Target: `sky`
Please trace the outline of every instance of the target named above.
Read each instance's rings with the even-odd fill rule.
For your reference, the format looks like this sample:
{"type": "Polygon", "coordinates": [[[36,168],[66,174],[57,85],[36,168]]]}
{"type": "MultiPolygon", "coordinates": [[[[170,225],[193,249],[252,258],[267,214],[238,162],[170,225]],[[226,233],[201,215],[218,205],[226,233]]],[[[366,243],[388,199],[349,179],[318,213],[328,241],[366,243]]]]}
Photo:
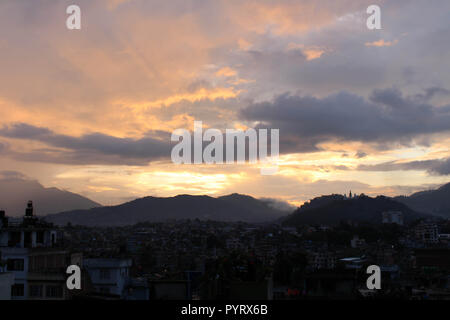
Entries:
{"type": "Polygon", "coordinates": [[[281,199],[296,206],[313,197],[333,193],[404,195],[450,182],[450,22],[450,2],[446,0],[398,0],[394,1],[356,0],[169,0],[70,0],[1,0],[0,5],[0,177],[14,175],[37,180],[44,185],[78,193],[106,205],[118,204],[142,196],[171,196],[179,194],[204,194],[216,196],[237,192],[259,197],[281,199]],[[261,176],[259,164],[189,165],[172,163],[170,134],[179,127],[193,131],[194,120],[202,121],[205,128],[267,128],[280,130],[280,153],[278,173],[261,176]],[[382,30],[369,30],[366,25],[368,5],[380,5],[382,30]],[[68,30],[66,8],[74,3],[81,8],[81,30],[68,30]]]}

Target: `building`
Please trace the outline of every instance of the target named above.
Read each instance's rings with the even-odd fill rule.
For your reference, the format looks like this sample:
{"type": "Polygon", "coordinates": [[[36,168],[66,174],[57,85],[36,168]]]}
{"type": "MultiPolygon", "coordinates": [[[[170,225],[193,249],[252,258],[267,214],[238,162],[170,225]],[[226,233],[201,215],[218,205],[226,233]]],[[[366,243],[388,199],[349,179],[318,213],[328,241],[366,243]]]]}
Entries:
{"type": "Polygon", "coordinates": [[[84,259],[84,267],[90,276],[91,282],[95,290],[100,293],[116,295],[123,298],[127,295],[126,289],[129,283],[130,277],[129,272],[132,265],[132,259],[92,258],[90,259],[84,259]]]}
{"type": "Polygon", "coordinates": [[[359,283],[354,270],[320,270],[306,275],[303,287],[303,295],[310,299],[336,299],[343,300],[356,298],[356,289],[359,283]]]}
{"type": "Polygon", "coordinates": [[[259,281],[250,282],[244,281],[234,281],[230,283],[230,298],[237,300],[273,300],[273,279],[270,277],[268,277],[259,281]]]}
{"type": "Polygon", "coordinates": [[[382,213],[382,223],[385,224],[394,224],[403,225],[404,223],[403,213],[400,211],[387,211],[382,213]]]}
{"type": "Polygon", "coordinates": [[[419,249],[415,250],[416,266],[423,269],[430,268],[436,268],[448,271],[450,268],[450,249],[446,248],[428,248],[426,249],[419,249]]]}
{"type": "Polygon", "coordinates": [[[128,282],[126,288],[126,300],[149,300],[150,298],[150,289],[149,284],[146,278],[131,278],[128,282]]]}
{"type": "Polygon", "coordinates": [[[26,209],[25,216],[21,219],[6,218],[5,211],[0,211],[0,247],[34,248],[44,247],[46,248],[54,246],[57,240],[57,232],[51,224],[42,221],[33,215],[33,203],[29,201],[26,209]]]}
{"type": "Polygon", "coordinates": [[[341,258],[338,263],[344,267],[346,269],[357,269],[355,270],[361,269],[366,262],[366,261],[365,257],[348,257],[346,258],[341,258]]]}
{"type": "Polygon", "coordinates": [[[233,250],[241,248],[241,246],[242,246],[239,238],[230,238],[226,240],[226,248],[230,250],[233,250]]]}
{"type": "Polygon", "coordinates": [[[318,251],[320,252],[315,252],[310,255],[309,258],[309,265],[314,269],[334,269],[336,265],[336,258],[334,254],[334,253],[326,251],[318,251]]]}
{"type": "Polygon", "coordinates": [[[439,236],[438,227],[435,223],[431,223],[421,222],[415,229],[415,235],[418,239],[427,244],[434,244],[439,242],[439,236]]]}
{"type": "Polygon", "coordinates": [[[188,294],[188,290],[189,286],[188,281],[182,280],[151,280],[150,283],[150,300],[188,300],[191,298],[188,294]]]}
{"type": "Polygon", "coordinates": [[[450,244],[450,234],[446,234],[440,233],[438,236],[439,242],[447,244],[450,244]]]}
{"type": "Polygon", "coordinates": [[[13,284],[8,288],[1,288],[0,290],[10,290],[11,298],[15,300],[36,299],[66,299],[68,296],[68,291],[65,284],[66,278],[66,269],[70,262],[70,255],[65,251],[58,248],[57,241],[57,231],[52,224],[47,223],[39,219],[33,215],[33,203],[30,201],[27,205],[25,212],[25,216],[21,219],[14,219],[6,217],[5,212],[0,211],[0,252],[1,258],[5,263],[5,271],[13,274],[14,278],[13,284]]]}
{"type": "Polygon", "coordinates": [[[357,236],[354,236],[352,240],[351,241],[351,247],[354,248],[361,248],[367,245],[365,239],[361,239],[357,236]]]}
{"type": "Polygon", "coordinates": [[[9,272],[1,272],[0,270],[0,300],[11,300],[11,287],[13,286],[14,282],[14,274],[9,272]]]}

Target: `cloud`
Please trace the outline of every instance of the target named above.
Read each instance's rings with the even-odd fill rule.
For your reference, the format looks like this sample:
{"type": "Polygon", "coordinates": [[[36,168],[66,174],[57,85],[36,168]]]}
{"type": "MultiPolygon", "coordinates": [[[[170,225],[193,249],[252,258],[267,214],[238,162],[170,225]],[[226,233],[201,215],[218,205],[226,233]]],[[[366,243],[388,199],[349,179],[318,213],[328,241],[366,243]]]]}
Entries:
{"type": "Polygon", "coordinates": [[[440,161],[437,163],[431,168],[430,169],[431,172],[442,175],[449,175],[450,173],[450,158],[447,159],[442,161],[440,161]]]}
{"type": "Polygon", "coordinates": [[[41,137],[45,136],[52,135],[52,133],[49,129],[45,128],[41,128],[30,125],[23,123],[19,123],[13,125],[9,127],[3,127],[0,131],[0,135],[4,137],[22,139],[28,139],[31,137],[41,137]]]}
{"type": "Polygon", "coordinates": [[[159,131],[153,132],[149,132],[147,136],[139,139],[127,138],[120,138],[100,133],[95,133],[87,134],[77,137],[66,135],[58,134],[46,128],[37,127],[23,123],[20,123],[7,126],[3,126],[0,130],[0,135],[7,138],[31,140],[44,143],[53,148],[48,148],[34,149],[28,152],[8,151],[17,158],[30,161],[45,161],[61,163],[77,163],[81,164],[100,163],[115,163],[123,164],[144,165],[151,161],[167,158],[170,154],[171,147],[169,133],[159,131]]]}
{"type": "MultiPolygon", "coordinates": [[[[0,142],[1,168],[9,167],[31,174],[37,171],[44,182],[50,184],[58,171],[83,164],[120,165],[137,165],[143,170],[159,166],[158,162],[147,163],[170,156],[169,138],[150,130],[170,131],[177,127],[192,128],[192,120],[202,120],[207,126],[221,129],[256,124],[280,128],[281,149],[283,153],[338,149],[352,158],[361,158],[363,150],[371,155],[363,160],[380,162],[375,148],[395,148],[400,145],[432,143],[436,132],[441,139],[447,131],[449,103],[450,73],[449,67],[450,51],[448,15],[450,2],[446,0],[381,1],[383,29],[382,33],[366,30],[366,8],[373,0],[219,0],[215,1],[97,0],[76,0],[82,11],[82,30],[69,33],[65,27],[65,10],[70,1],[0,1],[0,126],[4,142],[0,142]],[[373,88],[390,87],[396,85],[407,97],[394,90],[373,92],[373,88]],[[267,107],[248,111],[248,118],[237,110],[258,105],[267,107]],[[387,45],[395,39],[399,41],[388,48],[367,47],[365,43],[387,45]],[[346,144],[351,151],[333,142],[362,141],[346,144]],[[285,92],[293,92],[285,97],[271,99],[285,92]],[[230,68],[229,72],[215,73],[225,67],[230,68]],[[416,88],[430,88],[418,94],[416,88]],[[265,118],[270,106],[273,114],[265,118]],[[11,123],[23,123],[15,128],[11,123]]],[[[353,180],[354,159],[342,159],[344,165],[325,152],[315,172],[347,170],[344,180],[353,180]]],[[[129,184],[128,176],[115,185],[119,191],[113,197],[120,197],[129,184]]],[[[277,194],[296,192],[296,186],[286,181],[277,194]]],[[[90,177],[103,179],[106,187],[112,180],[111,174],[95,173],[90,177]]],[[[166,183],[157,179],[152,192],[175,184],[172,180],[166,183]]],[[[243,191],[258,189],[259,180],[252,180],[243,191]]],[[[200,180],[183,188],[208,187],[200,180]]],[[[303,160],[315,162],[315,155],[302,154],[303,160]]],[[[432,182],[436,177],[424,177],[414,183],[432,182]]],[[[369,172],[356,178],[368,183],[369,172]]],[[[233,166],[221,172],[224,176],[235,170],[233,166]]],[[[175,174],[175,178],[187,184],[185,177],[175,174]]],[[[169,171],[170,162],[165,162],[163,170],[169,171]]],[[[435,171],[446,172],[443,164],[435,171]]],[[[82,182],[77,192],[89,184],[82,182]]],[[[211,173],[222,170],[212,166],[211,173]]]]}
{"type": "Polygon", "coordinates": [[[425,140],[419,138],[425,135],[448,132],[450,128],[450,107],[436,107],[414,96],[408,96],[404,97],[400,91],[396,89],[373,90],[369,99],[344,91],[321,98],[287,94],[277,96],[273,101],[263,102],[252,104],[241,110],[242,117],[248,121],[259,123],[258,127],[280,128],[280,152],[286,153],[319,150],[319,144],[328,141],[357,141],[375,144],[382,148],[388,148],[399,145],[422,144],[425,140]]]}
{"type": "Polygon", "coordinates": [[[355,155],[357,159],[363,158],[367,156],[367,155],[368,154],[363,151],[358,151],[355,155]]]}
{"type": "Polygon", "coordinates": [[[271,207],[278,210],[290,212],[294,211],[296,207],[292,205],[285,201],[279,200],[281,199],[271,198],[261,198],[259,199],[265,202],[271,207]]]}
{"type": "Polygon", "coordinates": [[[444,89],[446,88],[435,87],[432,87],[425,89],[423,93],[416,94],[415,97],[416,100],[426,102],[430,101],[433,97],[438,96],[446,96],[450,95],[450,90],[444,89]]]}
{"type": "Polygon", "coordinates": [[[224,67],[222,68],[216,72],[216,75],[220,77],[222,76],[225,77],[232,77],[237,75],[236,71],[229,67],[224,67]]]}
{"type": "Polygon", "coordinates": [[[444,159],[421,160],[405,162],[391,161],[373,165],[359,165],[356,170],[367,171],[382,171],[413,170],[424,170],[432,174],[441,175],[450,175],[450,158],[446,158],[444,159]]]}
{"type": "Polygon", "coordinates": [[[381,39],[376,41],[371,42],[367,42],[366,41],[365,46],[370,47],[389,47],[397,44],[398,42],[398,40],[388,41],[383,40],[385,39],[381,39]]]}
{"type": "Polygon", "coordinates": [[[320,58],[325,52],[324,50],[318,49],[304,49],[303,51],[306,56],[307,61],[308,61],[320,58]]]}
{"type": "MultiPolygon", "coordinates": [[[[287,94],[277,96],[271,101],[253,103],[239,111],[240,118],[248,123],[250,127],[280,129],[280,152],[284,154],[292,153],[320,151],[324,142],[351,142],[356,141],[371,144],[380,149],[391,149],[399,146],[426,145],[433,141],[431,135],[448,132],[450,128],[450,106],[436,107],[429,102],[434,96],[447,93],[446,89],[435,87],[426,90],[421,94],[405,96],[397,89],[393,88],[373,91],[371,95],[367,98],[343,91],[322,98],[287,94]]],[[[141,138],[119,137],[97,132],[75,136],[57,133],[48,128],[35,126],[25,123],[16,123],[0,127],[0,136],[5,138],[35,141],[43,143],[44,147],[34,148],[27,150],[3,146],[5,153],[16,159],[24,161],[75,164],[101,164],[146,165],[150,162],[169,159],[173,144],[170,140],[170,133],[166,131],[148,131],[141,138]]],[[[190,108],[196,106],[200,113],[195,115],[195,119],[208,109],[208,101],[189,104],[190,108]]],[[[425,168],[431,172],[441,175],[447,168],[442,165],[433,169],[425,168]]],[[[367,154],[361,151],[356,151],[355,158],[364,158],[367,154]]],[[[178,112],[187,106],[174,104],[174,112],[178,112]]],[[[348,169],[342,166],[334,169],[348,169]]]]}

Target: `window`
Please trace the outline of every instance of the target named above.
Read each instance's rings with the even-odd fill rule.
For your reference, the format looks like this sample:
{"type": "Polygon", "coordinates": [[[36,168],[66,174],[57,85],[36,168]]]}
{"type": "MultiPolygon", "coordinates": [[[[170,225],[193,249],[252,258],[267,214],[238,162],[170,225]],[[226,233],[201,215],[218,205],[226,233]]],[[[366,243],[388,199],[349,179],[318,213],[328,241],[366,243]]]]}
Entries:
{"type": "Polygon", "coordinates": [[[43,244],[44,242],[44,232],[42,231],[38,231],[36,234],[36,242],[40,244],[43,244]]]}
{"type": "Polygon", "coordinates": [[[110,270],[108,269],[100,269],[100,279],[104,280],[106,279],[110,279],[110,270]]]}
{"type": "Polygon", "coordinates": [[[24,232],[24,247],[27,248],[32,248],[32,233],[30,232],[24,232]]]}
{"type": "Polygon", "coordinates": [[[110,293],[110,289],[106,287],[101,287],[100,290],[100,292],[104,294],[108,294],[110,293]]]}
{"type": "Polygon", "coordinates": [[[63,295],[63,290],[61,286],[46,286],[46,297],[49,298],[61,298],[63,295]]]}
{"type": "Polygon", "coordinates": [[[16,297],[20,297],[24,296],[24,284],[15,284],[11,286],[11,296],[16,297]]]}
{"type": "Polygon", "coordinates": [[[21,233],[19,232],[10,232],[10,237],[9,244],[7,245],[14,247],[21,243],[21,233]]]}
{"type": "Polygon", "coordinates": [[[30,293],[30,297],[42,297],[43,295],[43,286],[41,285],[31,285],[29,288],[30,293]]]}
{"type": "Polygon", "coordinates": [[[8,259],[7,262],[7,267],[8,271],[24,271],[24,260],[22,259],[8,259]]]}

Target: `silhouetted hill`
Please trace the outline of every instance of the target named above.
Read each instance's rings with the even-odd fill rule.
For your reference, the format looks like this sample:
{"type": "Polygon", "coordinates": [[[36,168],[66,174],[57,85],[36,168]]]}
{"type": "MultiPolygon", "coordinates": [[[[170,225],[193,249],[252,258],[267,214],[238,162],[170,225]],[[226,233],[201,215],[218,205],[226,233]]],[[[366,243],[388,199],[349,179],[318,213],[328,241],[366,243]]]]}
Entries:
{"type": "Polygon", "coordinates": [[[306,203],[300,207],[283,221],[285,225],[315,224],[336,225],[343,221],[346,222],[350,221],[357,222],[381,223],[382,212],[391,210],[396,211],[402,211],[406,222],[422,217],[423,215],[415,212],[403,204],[383,196],[373,198],[363,195],[356,198],[347,199],[340,195],[330,195],[316,198],[306,203]]]}
{"type": "Polygon", "coordinates": [[[23,179],[0,179],[0,208],[5,209],[8,216],[23,216],[25,213],[25,208],[28,201],[32,199],[35,209],[35,213],[40,216],[59,212],[78,209],[87,209],[102,206],[97,203],[77,194],[55,188],[46,188],[36,181],[23,179]]]}
{"type": "Polygon", "coordinates": [[[147,197],[139,199],[116,206],[96,208],[89,210],[80,210],[60,213],[46,217],[47,220],[63,226],[69,222],[75,225],[98,226],[116,226],[131,225],[140,222],[159,222],[171,219],[207,219],[221,221],[231,221],[264,222],[274,220],[287,213],[270,207],[270,203],[247,196],[235,194],[217,198],[206,196],[178,195],[178,196],[165,198],[153,197],[147,197]]]}
{"type": "Polygon", "coordinates": [[[402,196],[394,198],[395,200],[405,204],[414,210],[440,216],[446,217],[450,217],[450,183],[448,183],[435,190],[422,191],[415,193],[408,197],[402,196]]]}

